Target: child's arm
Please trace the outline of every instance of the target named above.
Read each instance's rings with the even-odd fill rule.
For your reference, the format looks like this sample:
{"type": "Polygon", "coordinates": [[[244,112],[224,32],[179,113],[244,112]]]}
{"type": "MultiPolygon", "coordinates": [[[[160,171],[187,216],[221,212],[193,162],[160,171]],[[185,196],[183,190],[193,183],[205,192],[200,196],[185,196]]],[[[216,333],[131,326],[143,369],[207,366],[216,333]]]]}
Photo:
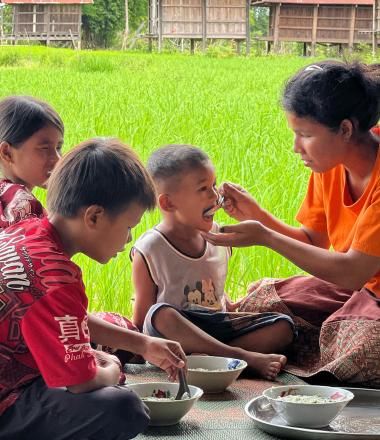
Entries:
{"type": "Polygon", "coordinates": [[[172,341],[148,336],[132,330],[129,330],[107,322],[102,319],[92,315],[89,315],[88,325],[92,339],[102,345],[106,345],[116,349],[123,349],[143,356],[147,361],[156,365],[167,372],[170,379],[175,380],[177,373],[177,369],[185,366],[186,357],[179,343],[172,341]]]}
{"type": "MultiPolygon", "coordinates": [[[[40,373],[48,387],[61,387],[66,386],[68,390],[74,393],[88,392],[106,386],[115,385],[119,383],[121,368],[120,362],[114,356],[91,349],[90,342],[90,333],[88,327],[88,316],[86,312],[86,303],[79,300],[84,297],[82,284],[75,282],[60,285],[57,279],[56,285],[45,295],[30,307],[22,320],[21,329],[25,343],[33,357],[40,373]],[[41,335],[44,335],[44,343],[41,345],[41,335]]],[[[67,273],[74,268],[67,265],[67,273]]]]}
{"type": "Polygon", "coordinates": [[[150,275],[144,259],[138,251],[135,251],[133,256],[132,269],[132,276],[135,292],[135,301],[132,321],[141,331],[142,329],[146,314],[151,306],[156,303],[157,295],[157,287],[154,283],[150,275]]]}
{"type": "Polygon", "coordinates": [[[114,356],[107,353],[94,351],[95,356],[96,360],[97,366],[96,374],[94,378],[86,382],[70,386],[67,387],[67,390],[75,394],[83,393],[92,391],[106,386],[110,386],[118,384],[119,382],[121,367],[120,361],[114,356]]]}

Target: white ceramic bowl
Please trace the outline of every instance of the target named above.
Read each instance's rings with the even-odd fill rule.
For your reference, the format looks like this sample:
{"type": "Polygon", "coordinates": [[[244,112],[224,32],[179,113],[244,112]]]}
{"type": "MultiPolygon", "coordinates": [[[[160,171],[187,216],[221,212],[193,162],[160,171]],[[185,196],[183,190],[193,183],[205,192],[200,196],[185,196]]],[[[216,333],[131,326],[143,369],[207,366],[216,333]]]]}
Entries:
{"type": "Polygon", "coordinates": [[[235,381],[247,365],[246,361],[231,358],[210,356],[195,356],[187,356],[188,376],[187,375],[188,383],[194,385],[203,389],[205,393],[215,393],[222,392],[235,381]]]}
{"type": "MultiPolygon", "coordinates": [[[[194,386],[189,386],[191,394],[190,399],[176,400],[160,400],[148,401],[144,400],[150,411],[150,426],[164,426],[173,425],[179,422],[190,410],[194,404],[203,394],[203,390],[194,386]]],[[[133,391],[141,398],[147,397],[151,397],[154,392],[161,390],[166,392],[169,391],[171,396],[175,397],[179,387],[179,383],[163,382],[154,382],[150,383],[146,383],[128,384],[124,386],[133,391]]]]}
{"type": "Polygon", "coordinates": [[[327,426],[354,397],[353,393],[342,388],[324,386],[304,385],[290,385],[286,386],[273,387],[266,390],[263,393],[278,414],[287,424],[298,427],[319,428],[327,426]],[[304,403],[279,400],[279,397],[290,396],[295,396],[299,395],[306,396],[318,396],[333,399],[333,402],[321,403],[304,403]]]}

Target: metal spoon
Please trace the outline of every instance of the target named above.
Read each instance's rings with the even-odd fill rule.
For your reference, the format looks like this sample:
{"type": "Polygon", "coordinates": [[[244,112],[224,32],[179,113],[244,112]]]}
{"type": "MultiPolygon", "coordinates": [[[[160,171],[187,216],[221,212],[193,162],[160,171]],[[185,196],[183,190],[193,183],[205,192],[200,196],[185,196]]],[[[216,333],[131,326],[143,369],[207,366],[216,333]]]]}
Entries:
{"type": "Polygon", "coordinates": [[[179,383],[179,387],[177,395],[176,394],[175,400],[181,400],[184,398],[190,398],[191,394],[183,368],[182,368],[178,370],[179,383]]]}
{"type": "Polygon", "coordinates": [[[217,210],[221,208],[224,202],[224,196],[221,195],[220,194],[216,203],[216,205],[209,209],[204,213],[204,215],[209,216],[214,214],[217,210]]]}

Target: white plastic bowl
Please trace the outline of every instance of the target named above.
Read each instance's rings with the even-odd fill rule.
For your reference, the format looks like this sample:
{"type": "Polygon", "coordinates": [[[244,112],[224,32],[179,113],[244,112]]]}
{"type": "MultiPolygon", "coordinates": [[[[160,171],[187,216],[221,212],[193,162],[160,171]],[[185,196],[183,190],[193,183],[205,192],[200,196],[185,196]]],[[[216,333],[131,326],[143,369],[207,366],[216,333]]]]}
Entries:
{"type": "Polygon", "coordinates": [[[324,386],[304,385],[289,385],[285,386],[273,387],[266,390],[263,393],[279,416],[288,424],[294,426],[312,428],[320,428],[328,425],[354,397],[353,393],[342,388],[324,386]],[[318,396],[333,399],[333,402],[321,403],[310,403],[290,402],[279,400],[279,397],[289,396],[287,395],[295,395],[318,396]]]}
{"type": "MultiPolygon", "coordinates": [[[[150,411],[150,426],[167,426],[176,424],[188,413],[195,403],[203,394],[203,390],[194,386],[189,386],[191,394],[190,399],[176,400],[166,400],[144,401],[150,411]]],[[[133,391],[141,398],[147,397],[151,397],[154,391],[161,390],[166,392],[169,391],[171,395],[175,397],[179,387],[179,383],[161,382],[156,382],[152,383],[146,383],[128,384],[124,386],[133,391]]]]}
{"type": "Polygon", "coordinates": [[[215,393],[222,392],[237,379],[247,365],[246,361],[231,358],[210,356],[195,356],[187,356],[188,376],[188,383],[194,385],[203,389],[205,393],[215,393]]]}

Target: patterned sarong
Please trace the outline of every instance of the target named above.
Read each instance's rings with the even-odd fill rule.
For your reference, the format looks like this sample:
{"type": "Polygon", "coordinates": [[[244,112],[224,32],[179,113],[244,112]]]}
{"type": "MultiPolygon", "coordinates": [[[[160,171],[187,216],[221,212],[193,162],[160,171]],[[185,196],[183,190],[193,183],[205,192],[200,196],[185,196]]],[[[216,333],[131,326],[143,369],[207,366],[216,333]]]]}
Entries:
{"type": "Polygon", "coordinates": [[[310,377],[323,372],[331,373],[340,381],[380,388],[380,301],[367,290],[351,291],[313,277],[298,276],[286,279],[264,279],[252,284],[249,288],[247,297],[243,301],[239,310],[247,312],[277,312],[289,315],[293,320],[298,331],[298,337],[288,354],[288,363],[284,370],[301,377],[310,377]]]}

